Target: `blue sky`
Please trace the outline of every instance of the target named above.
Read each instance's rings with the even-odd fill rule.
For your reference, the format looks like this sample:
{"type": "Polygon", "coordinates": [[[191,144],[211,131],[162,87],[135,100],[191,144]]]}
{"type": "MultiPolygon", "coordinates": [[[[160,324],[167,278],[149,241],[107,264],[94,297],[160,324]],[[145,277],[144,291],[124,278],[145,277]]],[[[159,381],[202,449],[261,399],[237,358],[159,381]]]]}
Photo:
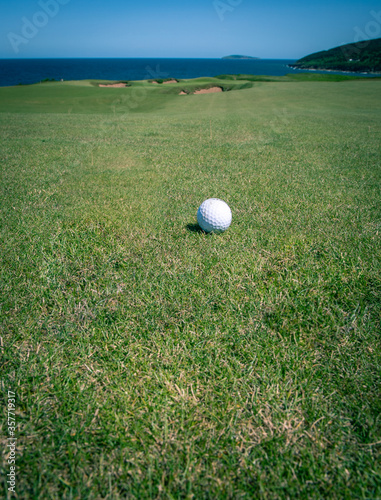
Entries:
{"type": "Polygon", "coordinates": [[[381,37],[381,6],[380,1],[322,0],[318,3],[298,0],[260,2],[252,0],[37,0],[0,0],[0,57],[6,58],[55,57],[186,57],[217,58],[231,54],[243,54],[265,58],[296,59],[313,52],[364,39],[381,37]]]}

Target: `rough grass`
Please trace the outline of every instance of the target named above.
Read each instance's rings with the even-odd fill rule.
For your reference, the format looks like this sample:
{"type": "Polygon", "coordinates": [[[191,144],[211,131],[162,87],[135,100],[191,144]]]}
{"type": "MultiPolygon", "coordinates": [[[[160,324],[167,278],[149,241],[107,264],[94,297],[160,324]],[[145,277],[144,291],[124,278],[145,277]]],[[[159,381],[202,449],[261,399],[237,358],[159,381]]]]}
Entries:
{"type": "MultiPolygon", "coordinates": [[[[161,498],[165,499],[268,498],[381,498],[380,438],[380,252],[380,83],[376,81],[337,82],[261,83],[242,91],[181,97],[153,84],[138,102],[131,92],[136,85],[126,89],[100,89],[91,85],[54,83],[0,90],[1,164],[1,323],[3,418],[8,389],[17,393],[17,489],[19,498],[161,498]],[[196,225],[196,208],[207,197],[221,197],[232,207],[233,222],[226,234],[206,236],[196,225]]],[[[6,447],[7,429],[4,423],[1,478],[3,489],[9,469],[6,447]]]]}

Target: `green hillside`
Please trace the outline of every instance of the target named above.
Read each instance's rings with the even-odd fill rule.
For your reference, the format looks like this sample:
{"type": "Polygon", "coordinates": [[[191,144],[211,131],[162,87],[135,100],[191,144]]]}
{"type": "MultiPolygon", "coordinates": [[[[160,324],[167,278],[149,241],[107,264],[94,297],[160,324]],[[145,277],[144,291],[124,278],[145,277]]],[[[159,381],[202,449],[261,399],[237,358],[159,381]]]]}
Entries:
{"type": "Polygon", "coordinates": [[[381,38],[376,39],[343,45],[326,51],[318,52],[299,59],[292,67],[303,69],[335,70],[357,72],[381,72],[381,38]]]}

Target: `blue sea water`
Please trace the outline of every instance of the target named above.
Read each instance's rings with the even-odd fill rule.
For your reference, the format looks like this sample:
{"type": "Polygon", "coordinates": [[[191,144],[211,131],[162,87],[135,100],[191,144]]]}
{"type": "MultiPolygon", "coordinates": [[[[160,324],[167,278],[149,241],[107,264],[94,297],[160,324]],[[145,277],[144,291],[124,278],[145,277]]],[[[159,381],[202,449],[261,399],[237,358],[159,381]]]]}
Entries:
{"type": "Polygon", "coordinates": [[[288,65],[292,65],[295,60],[236,60],[214,59],[138,58],[93,58],[81,59],[0,59],[0,86],[7,86],[37,83],[47,78],[58,80],[73,80],[94,79],[117,80],[138,80],[173,77],[179,79],[195,78],[205,76],[216,76],[222,74],[247,74],[280,76],[290,73],[299,73],[303,71],[291,69],[288,65]]]}

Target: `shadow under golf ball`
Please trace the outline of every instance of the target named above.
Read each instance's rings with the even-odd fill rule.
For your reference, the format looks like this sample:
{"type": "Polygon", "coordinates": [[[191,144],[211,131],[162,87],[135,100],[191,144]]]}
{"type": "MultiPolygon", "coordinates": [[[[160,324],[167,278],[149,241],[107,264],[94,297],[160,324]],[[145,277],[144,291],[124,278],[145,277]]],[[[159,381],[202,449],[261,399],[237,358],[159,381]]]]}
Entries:
{"type": "Polygon", "coordinates": [[[198,223],[194,224],[187,224],[186,227],[189,232],[196,233],[200,233],[207,234],[199,225],[198,223]]]}
{"type": "Polygon", "coordinates": [[[195,233],[199,233],[209,235],[216,235],[220,234],[219,232],[215,231],[208,232],[203,230],[198,223],[194,224],[187,224],[186,227],[189,232],[195,233]]]}

